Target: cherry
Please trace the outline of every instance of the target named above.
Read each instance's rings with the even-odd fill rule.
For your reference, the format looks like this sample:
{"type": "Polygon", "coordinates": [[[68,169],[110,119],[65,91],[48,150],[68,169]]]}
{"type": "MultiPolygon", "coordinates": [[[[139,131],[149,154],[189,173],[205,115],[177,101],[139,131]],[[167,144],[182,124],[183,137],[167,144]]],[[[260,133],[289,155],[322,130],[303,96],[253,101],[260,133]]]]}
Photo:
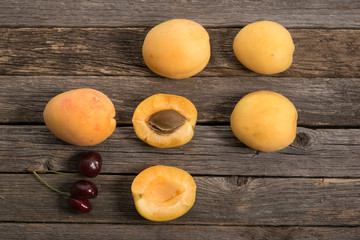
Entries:
{"type": "Polygon", "coordinates": [[[31,172],[43,183],[48,187],[53,190],[63,195],[69,196],[68,205],[69,203],[70,208],[76,212],[83,213],[87,213],[91,211],[92,207],[91,202],[87,199],[91,198],[95,198],[98,194],[98,190],[95,184],[89,181],[83,180],[76,181],[71,190],[71,194],[66,192],[63,192],[53,187],[40,177],[37,172],[51,172],[61,174],[70,175],[70,174],[53,171],[47,170],[35,170],[31,168],[28,168],[27,171],[31,172]]]}
{"type": "Polygon", "coordinates": [[[68,203],[71,209],[75,211],[75,212],[82,213],[87,213],[91,211],[92,210],[92,206],[89,200],[87,199],[78,199],[71,197],[69,197],[68,203]]]}
{"type": "Polygon", "coordinates": [[[96,198],[98,194],[98,190],[97,186],[93,183],[89,181],[85,180],[78,180],[80,181],[76,181],[72,187],[71,192],[70,191],[71,196],[77,199],[87,199],[96,198]]]}
{"type": "Polygon", "coordinates": [[[64,195],[69,196],[68,205],[76,212],[83,213],[87,213],[91,211],[92,207],[91,202],[87,199],[96,198],[98,194],[98,190],[97,186],[93,183],[89,181],[85,180],[80,180],[74,183],[71,189],[71,193],[63,192],[55,188],[50,185],[39,176],[37,172],[48,172],[60,174],[65,175],[76,175],[80,173],[86,176],[91,178],[95,177],[100,173],[102,165],[102,159],[101,155],[97,152],[91,151],[84,155],[80,160],[78,164],[78,173],[68,173],[60,172],[49,170],[35,170],[30,168],[26,169],[31,172],[42,182],[47,186],[53,190],[59,193],[64,195]]]}
{"type": "Polygon", "coordinates": [[[82,174],[88,177],[92,178],[97,176],[101,170],[102,164],[102,159],[101,155],[97,152],[91,151],[93,152],[89,152],[83,156],[82,157],[79,162],[78,167],[78,171],[82,174]]]}

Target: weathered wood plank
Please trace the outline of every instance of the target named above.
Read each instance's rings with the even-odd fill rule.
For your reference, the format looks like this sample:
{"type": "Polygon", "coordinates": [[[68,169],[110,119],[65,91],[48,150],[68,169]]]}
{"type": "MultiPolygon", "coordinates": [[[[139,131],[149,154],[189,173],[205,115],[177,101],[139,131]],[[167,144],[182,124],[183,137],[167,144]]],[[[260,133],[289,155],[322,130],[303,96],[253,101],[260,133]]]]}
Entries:
{"type": "Polygon", "coordinates": [[[360,233],[360,227],[338,227],[334,228],[328,227],[250,227],[228,226],[208,226],[176,225],[134,225],[112,224],[40,224],[8,223],[0,223],[0,237],[3,239],[18,239],[37,240],[60,239],[74,240],[81,239],[93,240],[104,239],[125,239],[129,240],[148,239],[172,239],[176,240],[201,239],[215,240],[222,239],[232,239],[243,240],[264,239],[281,240],[285,239],[298,240],[312,240],[316,239],[337,240],[341,239],[352,240],[357,240],[360,233]]]}
{"type": "Polygon", "coordinates": [[[164,78],[99,76],[95,77],[85,76],[77,77],[43,76],[0,76],[1,89],[0,98],[0,106],[1,112],[0,123],[43,123],[42,111],[49,100],[56,95],[68,90],[87,87],[96,89],[108,95],[115,105],[117,124],[131,124],[131,120],[134,110],[141,101],[150,96],[157,93],[166,93],[184,96],[194,103],[198,111],[198,122],[205,123],[228,123],[233,109],[238,101],[246,94],[254,91],[265,90],[274,91],[282,94],[291,100],[297,108],[299,116],[298,125],[315,127],[328,126],[350,126],[359,127],[360,121],[360,78],[353,79],[317,78],[296,78],[250,77],[214,77],[208,78],[198,77],[177,81],[169,80],[164,78]]]}
{"type": "Polygon", "coordinates": [[[214,175],[276,176],[329,177],[360,177],[360,166],[359,162],[360,150],[360,129],[325,129],[313,130],[299,127],[297,137],[293,144],[282,151],[271,153],[258,152],[246,147],[234,137],[229,126],[196,126],[194,139],[184,146],[170,149],[160,149],[149,146],[138,139],[131,127],[118,127],[112,136],[104,142],[96,146],[90,147],[79,147],[67,144],[56,138],[43,126],[0,126],[0,172],[23,172],[27,168],[60,170],[74,172],[77,168],[77,162],[81,155],[87,151],[94,150],[98,151],[102,154],[104,161],[102,173],[137,173],[149,166],[161,164],[170,165],[181,168],[186,168],[191,174],[214,175]]]}
{"type": "MultiPolygon", "coordinates": [[[[204,177],[194,177],[197,187],[197,193],[196,202],[192,209],[184,216],[173,221],[167,222],[167,224],[176,224],[233,225],[314,226],[347,226],[360,225],[360,179],[315,179],[293,178],[250,178],[228,177],[204,177]]],[[[115,223],[138,224],[152,224],[152,222],[144,219],[137,213],[132,198],[130,188],[134,176],[103,175],[91,180],[100,188],[98,198],[92,200],[93,210],[90,214],[78,215],[71,212],[67,205],[67,198],[49,189],[39,182],[30,174],[0,174],[0,208],[3,212],[0,216],[0,221],[75,223],[115,223]]],[[[66,177],[48,173],[44,178],[54,186],[64,191],[70,188],[75,179],[80,177],[66,177]]]]}
{"type": "MultiPolygon", "coordinates": [[[[0,75],[121,75],[156,76],[144,64],[141,51],[142,43],[149,28],[5,28],[0,28],[0,75]]],[[[342,29],[329,30],[321,29],[290,29],[296,47],[293,64],[289,70],[274,76],[279,77],[360,77],[360,40],[360,30],[342,29]]],[[[232,49],[233,40],[240,28],[217,28],[208,30],[211,42],[212,54],[209,64],[198,76],[260,76],[244,68],[237,60],[232,49]]]]}
{"type": "Polygon", "coordinates": [[[277,21],[287,26],[298,27],[359,27],[360,4],[357,0],[327,1],[323,0],[305,1],[284,1],[278,0],[269,2],[265,0],[255,1],[238,1],[234,0],[224,1],[180,1],[140,1],[112,0],[102,1],[98,0],[72,1],[67,0],[55,1],[32,0],[28,1],[16,0],[2,0],[0,6],[0,24],[4,26],[108,26],[136,26],[153,25],[172,18],[189,18],[208,26],[237,26],[264,19],[277,21]]]}

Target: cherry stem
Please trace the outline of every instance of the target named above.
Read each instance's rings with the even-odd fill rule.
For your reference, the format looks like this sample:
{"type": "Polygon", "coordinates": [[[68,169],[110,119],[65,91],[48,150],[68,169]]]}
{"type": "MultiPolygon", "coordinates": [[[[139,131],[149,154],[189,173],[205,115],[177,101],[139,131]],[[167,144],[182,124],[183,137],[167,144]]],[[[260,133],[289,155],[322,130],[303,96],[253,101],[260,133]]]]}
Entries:
{"type": "MultiPolygon", "coordinates": [[[[36,172],[40,170],[35,170],[30,168],[28,168],[27,171],[31,172],[43,183],[48,187],[56,192],[57,192],[64,195],[68,196],[72,196],[68,193],[66,193],[59,190],[55,188],[50,185],[37,174],[38,173],[36,172]]],[[[44,170],[44,172],[51,171],[49,172],[54,172],[56,171],[44,170]]],[[[55,172],[58,173],[60,172],[55,172]]]]}
{"type": "Polygon", "coordinates": [[[54,173],[62,175],[79,175],[79,173],[71,173],[61,172],[50,170],[35,170],[31,169],[29,170],[34,170],[30,172],[32,172],[36,171],[38,173],[54,173]]]}

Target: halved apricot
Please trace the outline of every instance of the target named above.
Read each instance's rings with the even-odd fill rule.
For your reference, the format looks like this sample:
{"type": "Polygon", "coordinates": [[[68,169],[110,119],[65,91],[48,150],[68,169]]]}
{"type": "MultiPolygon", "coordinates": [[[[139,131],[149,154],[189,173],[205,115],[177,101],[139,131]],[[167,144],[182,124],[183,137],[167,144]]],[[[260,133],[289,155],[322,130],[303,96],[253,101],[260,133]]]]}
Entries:
{"type": "Polygon", "coordinates": [[[136,208],[140,215],[149,220],[156,221],[165,221],[172,220],[181,216],[188,212],[195,202],[196,192],[196,185],[192,176],[184,170],[178,168],[167,166],[158,165],[146,169],[139,173],[133,181],[131,188],[132,193],[136,208]]]}
{"type": "Polygon", "coordinates": [[[57,137],[68,143],[81,146],[90,146],[95,145],[103,141],[112,134],[116,127],[116,122],[114,118],[115,114],[115,109],[113,104],[109,98],[105,94],[93,89],[85,89],[87,88],[68,91],[60,94],[51,99],[47,104],[44,110],[43,115],[45,123],[49,130],[57,137]]]}
{"type": "Polygon", "coordinates": [[[161,148],[166,148],[179,146],[188,142],[192,139],[197,118],[197,111],[194,105],[187,99],[181,96],[165,94],[156,94],[146,99],[138,105],[134,113],[132,120],[136,135],[142,140],[150,145],[161,148]]]}
{"type": "Polygon", "coordinates": [[[297,111],[294,105],[285,97],[278,93],[267,91],[258,91],[246,95],[238,102],[233,111],[230,119],[232,131],[238,139],[246,145],[254,149],[266,152],[276,151],[285,148],[293,142],[296,136],[297,120],[297,111]]]}
{"type": "Polygon", "coordinates": [[[162,76],[175,79],[181,79],[190,77],[198,73],[204,69],[210,58],[210,47],[209,36],[206,30],[199,24],[193,21],[185,19],[173,19],[160,24],[151,29],[147,34],[144,41],[142,49],[143,57],[146,64],[153,72],[162,76]]]}

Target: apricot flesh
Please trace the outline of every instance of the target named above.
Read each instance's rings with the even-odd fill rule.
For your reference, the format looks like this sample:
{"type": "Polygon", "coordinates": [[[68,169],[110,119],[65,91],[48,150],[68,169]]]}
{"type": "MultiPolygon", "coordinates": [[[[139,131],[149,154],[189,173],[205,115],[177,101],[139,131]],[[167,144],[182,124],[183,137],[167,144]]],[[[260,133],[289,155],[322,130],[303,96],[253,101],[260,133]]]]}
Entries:
{"type": "Polygon", "coordinates": [[[190,174],[183,170],[178,168],[167,166],[158,165],[146,169],[139,173],[133,181],[131,188],[132,193],[136,208],[140,215],[149,220],[156,221],[166,221],[175,219],[183,215],[191,209],[195,201],[196,195],[196,185],[194,180],[190,174]]]}
{"type": "Polygon", "coordinates": [[[143,43],[142,51],[144,60],[147,66],[155,73],[162,76],[174,79],[181,79],[190,77],[202,71],[207,64],[210,58],[210,47],[209,36],[206,30],[199,24],[193,21],[185,19],[173,19],[160,24],[151,29],[147,34],[143,43]]]}
{"type": "Polygon", "coordinates": [[[185,144],[191,140],[193,136],[197,118],[197,111],[194,105],[187,99],[181,96],[166,94],[156,94],[141,102],[137,107],[134,113],[132,120],[136,135],[143,141],[152,146],[162,148],[167,148],[179,146],[185,144]]]}
{"type": "Polygon", "coordinates": [[[282,72],[286,70],[291,66],[293,59],[293,55],[295,47],[290,33],[281,25],[277,23],[269,21],[258,21],[250,24],[241,29],[235,38],[233,44],[233,50],[238,60],[247,68],[255,72],[263,74],[274,74],[282,72]]]}
{"type": "Polygon", "coordinates": [[[251,93],[243,97],[237,104],[232,112],[230,121],[232,130],[236,137],[247,146],[260,151],[268,152],[280,150],[286,147],[292,143],[296,137],[297,119],[298,115],[295,106],[285,97],[278,93],[266,91],[260,91],[251,93]]]}
{"type": "Polygon", "coordinates": [[[113,104],[109,98],[105,94],[93,89],[84,88],[68,91],[60,94],[51,99],[47,104],[44,110],[43,115],[46,126],[54,135],[68,143],[81,146],[90,146],[95,145],[103,141],[112,134],[116,127],[116,122],[114,118],[115,114],[115,109],[113,104]]]}

